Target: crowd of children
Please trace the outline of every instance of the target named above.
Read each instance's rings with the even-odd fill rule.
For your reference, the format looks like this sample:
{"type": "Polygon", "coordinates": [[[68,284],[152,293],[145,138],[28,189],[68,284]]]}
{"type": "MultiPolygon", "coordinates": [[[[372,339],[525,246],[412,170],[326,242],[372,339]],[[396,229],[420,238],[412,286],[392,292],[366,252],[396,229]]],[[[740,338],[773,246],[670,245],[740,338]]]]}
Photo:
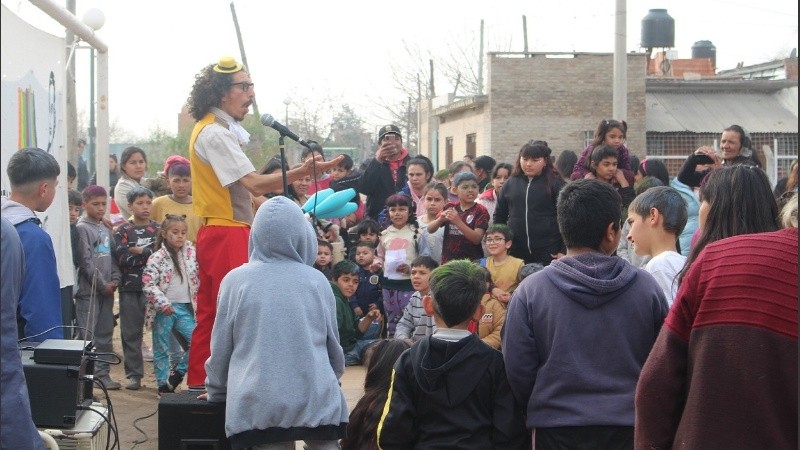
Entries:
{"type": "MultiPolygon", "coordinates": [[[[777,207],[764,171],[742,164],[709,171],[698,195],[674,188],[661,162],[645,160],[631,168],[631,156],[625,146],[626,122],[604,119],[570,174],[558,172],[545,141],[532,141],[522,146],[517,161],[481,168],[481,180],[467,161],[452,164],[447,174],[436,173],[429,159],[404,155],[407,183],[377,206],[358,193],[362,173],[347,156],[323,179],[302,178],[289,185],[290,202],[271,200],[277,191],[253,202],[260,213],[265,204],[293,217],[315,191],[355,188],[356,212],[325,221],[304,215],[315,237],[305,236],[307,229],[286,231],[290,239],[301,239],[288,254],[272,254],[273,245],[255,241],[269,238],[269,225],[276,221],[259,213],[251,239],[251,263],[231,274],[240,277],[275,259],[313,266],[329,282],[320,292],[317,274],[301,283],[314,286],[314,298],[333,298],[336,310],[324,319],[335,326],[344,361],[329,360],[338,377],[339,366],[366,364],[365,395],[351,413],[344,448],[409,448],[420,442],[443,448],[508,448],[553,447],[605,441],[628,449],[633,443],[633,405],[636,380],[673,302],[678,302],[679,285],[706,245],[729,236],[779,230],[777,207]],[[691,210],[685,195],[694,195],[699,205],[699,231],[688,244],[685,233],[691,210]],[[610,328],[617,330],[612,340],[602,333],[610,328]]],[[[99,352],[112,352],[114,291],[119,290],[119,312],[127,389],[139,390],[144,369],[142,350],[143,329],[152,329],[155,373],[159,394],[173,392],[186,375],[199,277],[194,241],[200,222],[192,213],[191,172],[187,160],[173,157],[163,170],[171,193],[158,197],[127,174],[122,209],[131,215],[113,228],[105,218],[109,193],[95,184],[69,196],[77,284],[75,310],[79,330],[91,330],[99,352]]],[[[209,399],[222,395],[228,362],[213,350],[207,366],[209,399]]],[[[233,292],[229,280],[220,295],[228,309],[246,303],[249,289],[261,292],[268,280],[241,279],[241,293],[233,292]]],[[[292,316],[276,296],[275,302],[257,307],[247,321],[267,320],[267,313],[292,316]]],[[[100,360],[94,372],[111,390],[122,386],[109,378],[108,363],[100,360]]],[[[146,158],[139,148],[127,159],[146,166],[146,158]]],[[[284,356],[290,343],[278,338],[275,352],[284,356]]],[[[216,318],[230,323],[240,311],[229,310],[216,318]]],[[[261,172],[280,170],[281,161],[272,159],[261,172]]],[[[317,143],[304,157],[322,152],[317,143]]],[[[291,319],[305,326],[306,316],[291,319]]],[[[326,393],[336,404],[340,397],[326,393]]]]}

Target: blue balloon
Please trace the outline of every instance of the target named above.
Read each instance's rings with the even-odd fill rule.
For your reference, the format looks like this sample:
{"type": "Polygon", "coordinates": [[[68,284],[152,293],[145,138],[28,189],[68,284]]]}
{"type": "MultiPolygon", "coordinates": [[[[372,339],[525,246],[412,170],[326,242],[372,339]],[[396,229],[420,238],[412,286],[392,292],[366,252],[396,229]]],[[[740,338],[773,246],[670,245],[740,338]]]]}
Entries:
{"type": "Polygon", "coordinates": [[[356,192],[352,187],[329,195],[324,201],[318,202],[315,211],[312,206],[310,213],[316,217],[320,217],[334,211],[338,210],[354,197],[356,192]]]}
{"type": "Polygon", "coordinates": [[[334,189],[328,188],[323,190],[315,192],[305,203],[302,208],[303,212],[308,213],[312,211],[315,206],[319,206],[324,200],[334,193],[334,189]]]}
{"type": "Polygon", "coordinates": [[[314,216],[319,219],[341,218],[353,213],[357,210],[358,204],[351,202],[344,205],[338,209],[327,213],[314,216]]]}

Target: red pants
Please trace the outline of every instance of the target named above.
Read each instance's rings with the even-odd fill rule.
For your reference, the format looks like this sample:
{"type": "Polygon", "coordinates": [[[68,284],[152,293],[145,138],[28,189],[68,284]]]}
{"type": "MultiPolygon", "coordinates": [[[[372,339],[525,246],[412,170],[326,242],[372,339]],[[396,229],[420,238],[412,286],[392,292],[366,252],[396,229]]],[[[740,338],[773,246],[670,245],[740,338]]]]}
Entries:
{"type": "Polygon", "coordinates": [[[196,243],[200,282],[197,298],[196,325],[192,335],[190,350],[187,383],[188,387],[204,386],[206,375],[204,364],[210,355],[210,338],[215,319],[218,293],[222,279],[230,271],[248,261],[248,245],[250,229],[245,227],[209,226],[203,225],[198,232],[196,243]]]}

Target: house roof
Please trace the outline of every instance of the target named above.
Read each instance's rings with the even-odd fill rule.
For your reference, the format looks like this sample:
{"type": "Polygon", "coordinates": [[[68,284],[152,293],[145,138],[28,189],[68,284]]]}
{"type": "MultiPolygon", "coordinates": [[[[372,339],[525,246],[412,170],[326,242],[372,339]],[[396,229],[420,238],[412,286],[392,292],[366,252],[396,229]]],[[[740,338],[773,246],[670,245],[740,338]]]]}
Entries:
{"type": "Polygon", "coordinates": [[[784,101],[786,83],[756,84],[738,82],[734,83],[719,83],[670,81],[655,83],[648,79],[646,93],[646,129],[650,132],[677,132],[716,133],[732,124],[741,124],[752,132],[798,133],[798,117],[796,106],[793,108],[784,101]]]}

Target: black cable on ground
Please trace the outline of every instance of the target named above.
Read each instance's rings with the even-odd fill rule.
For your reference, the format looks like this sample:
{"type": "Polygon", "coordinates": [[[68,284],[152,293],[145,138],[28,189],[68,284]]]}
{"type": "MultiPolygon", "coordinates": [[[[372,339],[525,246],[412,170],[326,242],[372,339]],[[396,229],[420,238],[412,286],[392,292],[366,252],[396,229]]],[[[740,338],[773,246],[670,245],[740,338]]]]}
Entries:
{"type": "Polygon", "coordinates": [[[137,423],[142,420],[152,417],[159,411],[157,406],[156,410],[149,414],[141,417],[136,418],[133,422],[133,427],[138,431],[144,436],[144,440],[138,440],[134,441],[132,446],[129,448],[132,450],[138,445],[145,443],[149,440],[149,436],[142,429],[138,427],[137,423]]]}

